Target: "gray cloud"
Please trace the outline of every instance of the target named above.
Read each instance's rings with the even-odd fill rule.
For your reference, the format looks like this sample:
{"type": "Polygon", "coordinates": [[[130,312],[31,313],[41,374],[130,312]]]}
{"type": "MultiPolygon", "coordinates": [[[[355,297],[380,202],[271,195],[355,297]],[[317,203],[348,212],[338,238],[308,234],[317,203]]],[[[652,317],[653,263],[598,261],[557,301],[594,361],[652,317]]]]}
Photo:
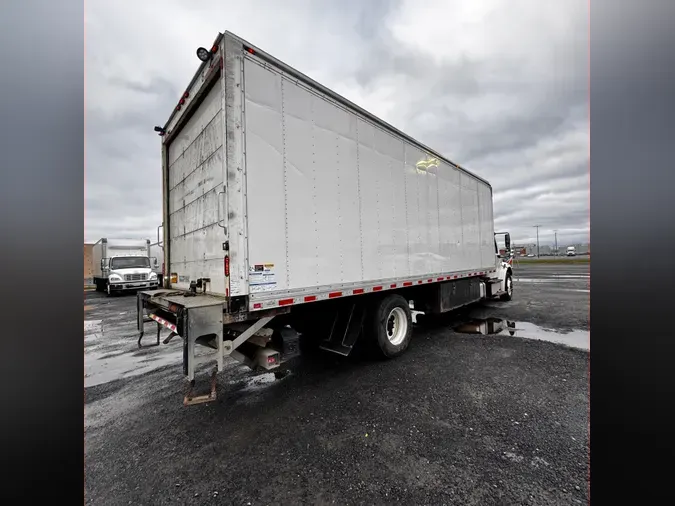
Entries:
{"type": "Polygon", "coordinates": [[[579,0],[542,4],[525,1],[472,3],[428,0],[313,2],[308,0],[241,2],[201,2],[188,4],[174,0],[158,2],[87,2],[87,47],[87,153],[85,211],[85,238],[90,241],[106,235],[153,237],[161,219],[160,142],[152,127],[165,121],[196,68],[195,47],[209,44],[218,31],[233,31],[492,182],[494,191],[497,228],[510,230],[517,242],[533,242],[535,224],[541,224],[540,237],[547,242],[557,228],[561,243],[589,240],[588,193],[589,128],[588,121],[588,4],[579,0]]]}

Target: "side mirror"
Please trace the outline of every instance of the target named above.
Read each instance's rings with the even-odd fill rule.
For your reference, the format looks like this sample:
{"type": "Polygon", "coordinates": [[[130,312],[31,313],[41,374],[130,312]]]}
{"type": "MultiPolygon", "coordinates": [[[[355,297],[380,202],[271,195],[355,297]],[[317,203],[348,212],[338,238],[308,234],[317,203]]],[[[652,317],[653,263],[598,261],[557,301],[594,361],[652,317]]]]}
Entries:
{"type": "Polygon", "coordinates": [[[107,259],[103,258],[101,260],[101,268],[102,270],[106,268],[106,260],[107,259]]]}
{"type": "Polygon", "coordinates": [[[507,233],[505,235],[505,249],[509,252],[511,248],[510,235],[511,234],[507,233]]]}
{"type": "Polygon", "coordinates": [[[158,259],[156,257],[152,257],[154,267],[158,267],[158,259]]]}

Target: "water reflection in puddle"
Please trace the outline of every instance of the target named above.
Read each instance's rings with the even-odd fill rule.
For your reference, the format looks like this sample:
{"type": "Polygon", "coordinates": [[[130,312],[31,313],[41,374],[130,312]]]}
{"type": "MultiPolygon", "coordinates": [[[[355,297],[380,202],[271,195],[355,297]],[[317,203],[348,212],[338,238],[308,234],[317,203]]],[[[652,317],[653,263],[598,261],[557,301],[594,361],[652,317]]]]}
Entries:
{"type": "Polygon", "coordinates": [[[246,379],[245,384],[244,390],[257,390],[265,387],[275,382],[277,379],[274,373],[270,372],[271,373],[265,373],[251,377],[246,379]]]}
{"type": "Polygon", "coordinates": [[[524,322],[517,322],[496,318],[487,318],[485,319],[475,319],[455,327],[456,332],[472,334],[487,335],[495,335],[500,334],[529,339],[539,340],[562,344],[570,347],[587,350],[590,350],[590,332],[582,330],[573,330],[568,332],[558,331],[551,329],[546,329],[530,323],[524,322]]]}
{"type": "MultiPolygon", "coordinates": [[[[248,376],[249,370],[246,366],[239,366],[238,368],[241,373],[243,371],[246,376],[243,380],[242,391],[249,392],[261,391],[282,380],[291,375],[291,371],[287,369],[277,370],[272,372],[268,372],[252,376],[248,376]]],[[[242,378],[236,378],[229,381],[229,384],[234,385],[242,383],[242,378]]]]}
{"type": "MultiPolygon", "coordinates": [[[[168,349],[164,346],[139,349],[136,343],[136,335],[130,335],[123,331],[104,330],[103,320],[84,320],[84,364],[85,368],[84,381],[85,388],[107,383],[115,380],[140,375],[168,365],[180,366],[182,359],[182,346],[172,346],[168,349]]],[[[147,339],[152,343],[153,334],[147,339]]]]}
{"type": "Polygon", "coordinates": [[[578,277],[574,278],[570,277],[560,278],[556,277],[546,278],[520,278],[516,277],[516,281],[519,283],[523,282],[524,283],[568,283],[578,281],[590,281],[590,277],[578,277]]]}

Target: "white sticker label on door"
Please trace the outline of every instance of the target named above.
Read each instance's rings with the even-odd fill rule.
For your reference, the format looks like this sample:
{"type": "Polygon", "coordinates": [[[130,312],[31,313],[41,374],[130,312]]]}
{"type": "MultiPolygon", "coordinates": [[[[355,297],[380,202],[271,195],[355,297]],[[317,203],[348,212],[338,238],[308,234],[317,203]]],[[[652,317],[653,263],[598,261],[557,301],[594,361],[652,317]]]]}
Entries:
{"type": "Polygon", "coordinates": [[[249,267],[249,285],[251,293],[255,293],[275,290],[276,286],[276,282],[274,268],[274,264],[256,264],[249,267]]]}

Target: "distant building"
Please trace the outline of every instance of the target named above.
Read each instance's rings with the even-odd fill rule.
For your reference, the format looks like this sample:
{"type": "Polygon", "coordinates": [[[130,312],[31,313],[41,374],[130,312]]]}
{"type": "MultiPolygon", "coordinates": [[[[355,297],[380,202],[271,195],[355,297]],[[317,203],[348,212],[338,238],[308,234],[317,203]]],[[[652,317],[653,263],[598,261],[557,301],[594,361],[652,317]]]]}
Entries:
{"type": "Polygon", "coordinates": [[[536,254],[536,245],[515,245],[513,246],[514,254],[517,256],[526,256],[530,254],[536,254]]]}
{"type": "Polygon", "coordinates": [[[92,282],[93,277],[92,264],[92,250],[93,244],[89,244],[85,243],[84,246],[84,284],[89,286],[92,282]]]}

